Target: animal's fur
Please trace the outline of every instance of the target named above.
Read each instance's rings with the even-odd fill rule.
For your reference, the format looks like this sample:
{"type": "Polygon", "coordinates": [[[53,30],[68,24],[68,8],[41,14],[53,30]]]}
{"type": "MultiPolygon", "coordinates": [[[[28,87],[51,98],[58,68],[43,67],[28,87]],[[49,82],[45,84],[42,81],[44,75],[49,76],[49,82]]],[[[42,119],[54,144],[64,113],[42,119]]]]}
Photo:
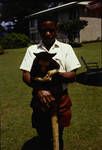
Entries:
{"type": "MultiPolygon", "coordinates": [[[[50,54],[47,52],[41,52],[37,54],[36,55],[35,53],[36,57],[33,63],[31,71],[31,75],[33,79],[37,77],[43,77],[47,75],[45,74],[47,74],[49,70],[58,69],[59,69],[60,66],[59,65],[54,59],[51,58],[57,54],[50,54]]],[[[49,90],[53,95],[56,99],[58,99],[62,92],[62,85],[60,79],[61,78],[57,75],[59,74],[55,74],[55,76],[54,74],[51,81],[41,82],[43,81],[34,81],[34,88],[43,89],[49,90]]]]}

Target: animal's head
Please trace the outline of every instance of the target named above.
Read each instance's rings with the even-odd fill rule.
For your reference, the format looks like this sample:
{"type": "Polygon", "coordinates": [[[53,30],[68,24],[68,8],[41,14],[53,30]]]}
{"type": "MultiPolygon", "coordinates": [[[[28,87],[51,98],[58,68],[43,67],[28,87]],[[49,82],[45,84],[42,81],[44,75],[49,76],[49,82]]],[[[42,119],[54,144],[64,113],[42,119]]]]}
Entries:
{"type": "Polygon", "coordinates": [[[38,60],[42,60],[47,61],[51,60],[56,54],[57,53],[50,54],[52,53],[45,52],[42,52],[38,53],[34,53],[34,54],[38,60]]]}
{"type": "Polygon", "coordinates": [[[50,54],[52,53],[45,52],[42,52],[38,53],[34,53],[34,54],[36,57],[35,62],[36,60],[36,65],[38,65],[34,67],[40,66],[39,67],[40,71],[44,73],[45,73],[50,70],[55,69],[59,69],[59,65],[53,58],[56,54],[57,53],[50,54]]]}

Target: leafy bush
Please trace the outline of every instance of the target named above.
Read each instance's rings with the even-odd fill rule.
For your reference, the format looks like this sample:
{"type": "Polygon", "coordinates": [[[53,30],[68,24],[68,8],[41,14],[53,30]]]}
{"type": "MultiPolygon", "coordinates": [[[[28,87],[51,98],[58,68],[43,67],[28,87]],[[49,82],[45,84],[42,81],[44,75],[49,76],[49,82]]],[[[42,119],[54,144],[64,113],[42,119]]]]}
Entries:
{"type": "Polygon", "coordinates": [[[4,50],[0,44],[0,55],[3,54],[4,54],[4,50]]]}
{"type": "Polygon", "coordinates": [[[73,47],[82,47],[82,44],[81,43],[73,42],[69,42],[69,44],[73,47]]]}
{"type": "Polygon", "coordinates": [[[76,20],[69,20],[68,22],[64,23],[63,22],[59,24],[59,31],[65,34],[65,36],[66,34],[69,40],[69,42],[74,43],[75,41],[76,36],[78,39],[79,37],[80,30],[81,30],[87,26],[88,25],[88,21],[84,20],[74,19],[76,20]]]}
{"type": "Polygon", "coordinates": [[[0,37],[0,41],[2,48],[6,49],[11,48],[17,48],[26,47],[27,46],[29,42],[29,38],[24,34],[16,33],[9,33],[7,34],[1,38],[0,37]]]}

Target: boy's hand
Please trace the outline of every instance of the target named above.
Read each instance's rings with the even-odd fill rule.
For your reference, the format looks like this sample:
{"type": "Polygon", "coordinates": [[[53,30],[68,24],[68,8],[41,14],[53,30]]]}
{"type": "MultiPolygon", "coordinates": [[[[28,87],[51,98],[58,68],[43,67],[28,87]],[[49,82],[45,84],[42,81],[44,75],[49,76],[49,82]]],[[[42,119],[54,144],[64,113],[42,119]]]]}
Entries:
{"type": "Polygon", "coordinates": [[[59,71],[58,69],[52,69],[54,70],[49,70],[47,74],[43,77],[35,77],[34,80],[39,81],[46,82],[47,81],[51,81],[52,80],[52,76],[60,72],[59,71]]]}
{"type": "Polygon", "coordinates": [[[37,94],[38,94],[38,96],[43,104],[49,105],[51,102],[55,100],[55,99],[51,93],[49,92],[51,91],[43,90],[39,90],[37,94]]]}

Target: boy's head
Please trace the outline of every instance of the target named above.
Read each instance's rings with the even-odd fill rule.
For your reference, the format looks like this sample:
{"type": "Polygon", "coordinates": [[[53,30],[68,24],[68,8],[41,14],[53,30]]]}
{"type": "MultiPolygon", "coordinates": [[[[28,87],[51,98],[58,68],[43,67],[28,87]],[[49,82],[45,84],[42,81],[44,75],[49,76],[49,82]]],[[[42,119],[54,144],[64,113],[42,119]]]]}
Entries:
{"type": "Polygon", "coordinates": [[[55,16],[50,16],[52,15],[48,16],[47,15],[43,17],[40,17],[38,20],[38,29],[41,36],[42,40],[45,45],[52,45],[54,42],[56,37],[57,25],[57,17],[55,16]]]}
{"type": "Polygon", "coordinates": [[[40,30],[41,26],[42,23],[47,21],[51,21],[55,23],[57,26],[58,18],[58,17],[52,14],[48,14],[48,15],[39,16],[38,21],[38,30],[40,30]]]}

